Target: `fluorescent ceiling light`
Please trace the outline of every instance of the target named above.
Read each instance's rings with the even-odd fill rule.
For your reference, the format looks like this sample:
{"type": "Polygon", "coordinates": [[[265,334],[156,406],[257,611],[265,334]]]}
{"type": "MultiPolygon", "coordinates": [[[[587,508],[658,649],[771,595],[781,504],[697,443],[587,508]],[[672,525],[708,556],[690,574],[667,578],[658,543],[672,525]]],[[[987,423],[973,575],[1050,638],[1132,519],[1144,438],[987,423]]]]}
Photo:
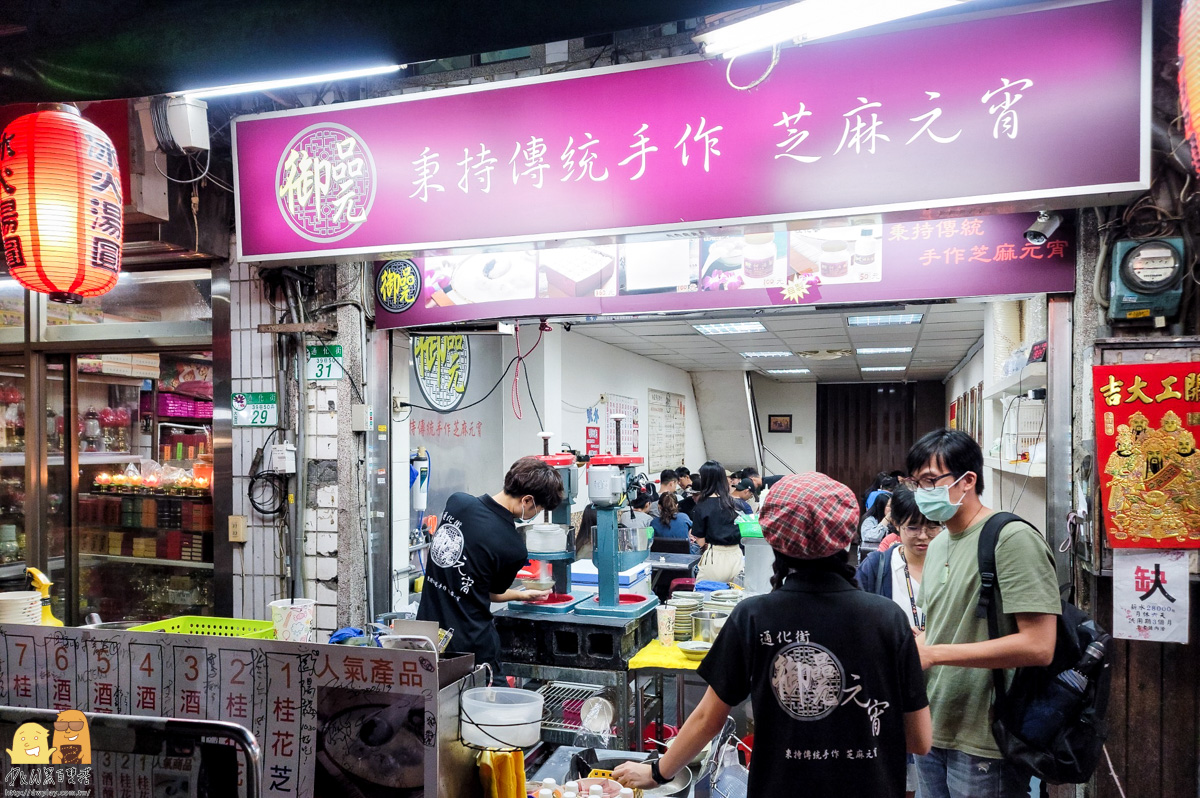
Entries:
{"type": "Polygon", "coordinates": [[[789,351],[756,351],[754,352],[742,352],[741,355],[746,358],[765,358],[790,357],[794,354],[789,351]]]}
{"type": "Polygon", "coordinates": [[[764,332],[765,328],[760,322],[730,322],[726,323],[700,324],[692,325],[700,334],[710,335],[749,333],[764,332]]]}
{"type": "Polygon", "coordinates": [[[898,354],[912,353],[913,347],[908,347],[869,347],[856,349],[857,355],[875,355],[898,354]]]}
{"type": "Polygon", "coordinates": [[[906,370],[907,366],[886,366],[884,367],[862,367],[859,371],[866,372],[901,372],[906,370]]]}
{"type": "Polygon", "coordinates": [[[184,96],[195,98],[205,98],[252,92],[259,92],[280,88],[330,82],[395,73],[402,69],[401,65],[393,64],[317,75],[250,82],[223,86],[186,90],[180,93],[184,96]]]}
{"type": "Polygon", "coordinates": [[[771,369],[767,370],[767,374],[780,375],[796,375],[809,374],[811,370],[803,368],[792,368],[790,369],[771,369]]]}
{"type": "Polygon", "coordinates": [[[923,318],[923,314],[893,314],[891,315],[865,315],[848,317],[847,322],[848,326],[855,327],[920,324],[923,318]]]}
{"type": "Polygon", "coordinates": [[[705,55],[720,54],[729,59],[791,40],[800,44],[962,4],[966,0],[804,0],[694,37],[702,45],[705,55]]]}

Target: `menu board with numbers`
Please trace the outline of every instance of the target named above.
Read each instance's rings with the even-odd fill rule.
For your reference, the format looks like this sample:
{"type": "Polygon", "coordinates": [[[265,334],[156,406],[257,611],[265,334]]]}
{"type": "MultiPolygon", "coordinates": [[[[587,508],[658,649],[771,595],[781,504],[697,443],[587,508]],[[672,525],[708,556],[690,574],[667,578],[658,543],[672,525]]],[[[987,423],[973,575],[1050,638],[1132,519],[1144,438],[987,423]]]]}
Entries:
{"type": "Polygon", "coordinates": [[[621,421],[621,453],[627,455],[640,454],[639,436],[640,428],[639,407],[637,399],[606,392],[604,396],[606,425],[606,453],[617,454],[616,439],[616,420],[612,417],[619,414],[625,416],[621,421]]]}
{"type": "Polygon", "coordinates": [[[648,390],[648,471],[652,477],[663,470],[676,468],[684,463],[685,455],[685,399],[683,395],[655,389],[648,390]]]}
{"type": "MultiPolygon", "coordinates": [[[[310,645],[242,638],[0,625],[0,705],[80,710],[85,712],[230,721],[253,732],[262,750],[264,795],[294,798],[351,793],[366,796],[423,796],[426,785],[436,784],[438,731],[437,701],[439,661],[427,652],[326,645],[310,645]],[[380,736],[378,718],[386,718],[388,733],[380,736]]],[[[94,764],[97,798],[135,795],[121,786],[149,783],[178,764],[169,757],[141,754],[99,756],[94,764]]]]}

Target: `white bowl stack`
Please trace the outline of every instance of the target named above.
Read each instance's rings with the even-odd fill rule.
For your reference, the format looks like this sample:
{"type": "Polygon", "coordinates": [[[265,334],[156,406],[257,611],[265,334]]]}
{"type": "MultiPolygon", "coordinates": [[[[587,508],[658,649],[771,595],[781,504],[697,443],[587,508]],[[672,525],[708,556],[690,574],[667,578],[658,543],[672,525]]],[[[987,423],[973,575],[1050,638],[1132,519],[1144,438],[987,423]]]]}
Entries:
{"type": "Polygon", "coordinates": [[[41,595],[36,591],[0,592],[0,623],[35,625],[40,625],[41,617],[41,595]]]}

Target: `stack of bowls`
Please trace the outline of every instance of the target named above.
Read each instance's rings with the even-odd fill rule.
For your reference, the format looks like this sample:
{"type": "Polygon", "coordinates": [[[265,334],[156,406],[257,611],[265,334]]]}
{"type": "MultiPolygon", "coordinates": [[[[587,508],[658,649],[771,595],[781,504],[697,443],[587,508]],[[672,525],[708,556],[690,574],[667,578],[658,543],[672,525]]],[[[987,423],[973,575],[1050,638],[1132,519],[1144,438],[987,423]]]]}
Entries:
{"type": "Polygon", "coordinates": [[[15,591],[11,592],[0,593],[0,623],[39,625],[41,618],[41,595],[35,591],[15,591]]]}
{"type": "Polygon", "coordinates": [[[727,595],[738,591],[716,591],[705,600],[703,606],[703,610],[731,613],[741,599],[741,597],[736,595],[727,595]]]}
{"type": "Polygon", "coordinates": [[[676,642],[691,641],[693,633],[692,613],[701,610],[701,602],[694,598],[681,598],[677,592],[667,603],[676,608],[675,638],[676,642]]]}

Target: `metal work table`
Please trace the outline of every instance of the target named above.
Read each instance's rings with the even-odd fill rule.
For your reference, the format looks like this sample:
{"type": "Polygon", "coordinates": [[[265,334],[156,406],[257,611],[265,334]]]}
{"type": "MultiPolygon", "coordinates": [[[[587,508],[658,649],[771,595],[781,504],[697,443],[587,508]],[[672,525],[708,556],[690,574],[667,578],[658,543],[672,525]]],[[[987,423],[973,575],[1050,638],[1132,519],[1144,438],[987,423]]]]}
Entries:
{"type": "Polygon", "coordinates": [[[652,552],[645,562],[652,570],[667,570],[672,569],[689,570],[699,562],[701,555],[697,554],[671,553],[664,553],[652,552]]]}

